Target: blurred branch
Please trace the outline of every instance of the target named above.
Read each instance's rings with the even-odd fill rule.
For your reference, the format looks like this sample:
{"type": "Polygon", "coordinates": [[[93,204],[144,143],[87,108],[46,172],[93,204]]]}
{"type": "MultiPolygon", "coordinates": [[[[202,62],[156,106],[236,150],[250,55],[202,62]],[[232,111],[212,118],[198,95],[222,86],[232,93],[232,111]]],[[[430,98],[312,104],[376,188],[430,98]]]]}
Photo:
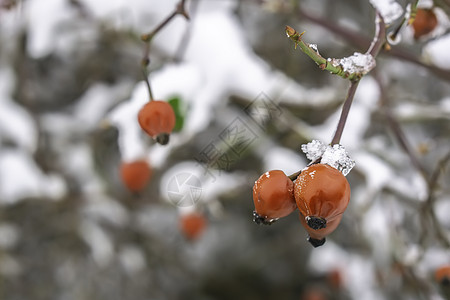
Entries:
{"type": "Polygon", "coordinates": [[[182,15],[183,16],[188,20],[189,20],[189,16],[186,10],[185,9],[185,4],[186,0],[181,0],[176,6],[175,10],[160,23],[155,29],[148,33],[141,36],[142,41],[149,43],[155,35],[167,25],[169,24],[172,19],[178,15],[182,15]]]}
{"type": "Polygon", "coordinates": [[[433,207],[435,200],[435,193],[438,183],[440,177],[447,165],[450,161],[450,151],[440,160],[439,160],[434,170],[428,180],[428,196],[426,201],[423,205],[423,210],[426,212],[430,219],[432,224],[435,229],[435,233],[440,242],[446,247],[450,250],[450,241],[446,234],[442,229],[441,225],[440,225],[434,210],[433,207]]]}
{"type": "Polygon", "coordinates": [[[396,138],[401,147],[403,151],[407,154],[415,168],[420,172],[425,179],[427,178],[427,172],[418,159],[415,153],[412,149],[400,125],[389,109],[385,106],[383,108],[383,112],[391,130],[396,138]]]}
{"type": "Polygon", "coordinates": [[[450,160],[450,151],[438,162],[434,171],[429,175],[411,147],[406,136],[400,126],[394,115],[391,113],[387,104],[388,98],[386,94],[384,85],[380,77],[375,72],[375,77],[380,89],[380,106],[389,126],[401,148],[409,157],[415,169],[417,169],[427,184],[428,192],[427,199],[419,209],[421,216],[420,220],[422,224],[422,231],[419,238],[419,244],[423,246],[425,245],[427,236],[428,236],[427,221],[429,221],[437,238],[446,248],[450,249],[450,241],[445,232],[443,231],[435,213],[433,205],[435,200],[435,193],[440,175],[442,174],[444,169],[450,160]]]}

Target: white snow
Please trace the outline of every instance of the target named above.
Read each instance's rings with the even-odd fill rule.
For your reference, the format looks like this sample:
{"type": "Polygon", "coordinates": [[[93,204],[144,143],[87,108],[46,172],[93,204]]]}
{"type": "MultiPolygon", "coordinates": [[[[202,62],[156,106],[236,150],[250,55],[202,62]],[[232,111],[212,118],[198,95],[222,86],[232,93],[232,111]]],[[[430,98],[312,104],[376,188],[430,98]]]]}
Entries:
{"type": "Polygon", "coordinates": [[[146,265],[146,260],[145,255],[142,250],[138,246],[132,245],[126,245],[119,250],[118,257],[120,262],[126,271],[130,275],[134,275],[140,271],[144,270],[146,265]]]}
{"type": "Polygon", "coordinates": [[[44,174],[26,152],[18,150],[7,150],[5,149],[0,152],[0,201],[8,203],[13,203],[28,197],[43,197],[58,200],[66,193],[65,181],[57,175],[51,175],[44,174]]]}
{"type": "Polygon", "coordinates": [[[403,9],[399,3],[398,3],[394,0],[369,0],[372,5],[379,11],[383,18],[385,23],[389,25],[391,23],[399,18],[403,13],[403,9]]]}
{"type": "Polygon", "coordinates": [[[447,34],[426,44],[424,48],[422,54],[425,60],[429,61],[432,64],[441,68],[450,69],[450,52],[447,50],[450,49],[450,34],[447,34]]]}
{"type": "Polygon", "coordinates": [[[317,140],[313,140],[313,141],[307,144],[301,146],[302,151],[306,154],[307,158],[313,161],[321,157],[321,163],[329,165],[339,170],[345,177],[355,165],[355,161],[350,158],[347,152],[343,146],[338,144],[331,146],[332,145],[327,145],[322,142],[317,140]]]}
{"type": "Polygon", "coordinates": [[[314,140],[306,144],[301,145],[301,150],[305,153],[307,158],[312,161],[314,161],[318,159],[322,156],[325,151],[328,145],[318,140],[314,140]]]}
{"type": "Polygon", "coordinates": [[[36,58],[45,56],[51,53],[56,49],[57,43],[59,38],[63,37],[62,24],[74,19],[74,12],[67,1],[63,0],[47,0],[43,2],[39,0],[30,0],[24,5],[27,17],[29,37],[28,46],[28,50],[31,55],[36,58]]]}
{"type": "Polygon", "coordinates": [[[102,194],[98,194],[90,201],[84,205],[83,210],[83,215],[88,218],[97,222],[102,223],[108,223],[113,225],[122,227],[126,225],[129,220],[129,216],[127,210],[120,203],[113,199],[109,199],[109,198],[102,194]]]}
{"type": "Polygon", "coordinates": [[[114,246],[113,241],[110,235],[100,225],[95,222],[88,220],[84,220],[86,221],[80,223],[78,230],[80,235],[86,243],[90,248],[92,257],[94,261],[98,266],[102,267],[106,267],[113,258],[114,252],[114,246]]]}
{"type": "Polygon", "coordinates": [[[13,142],[19,147],[31,152],[35,151],[37,144],[37,130],[32,117],[28,111],[11,99],[10,95],[12,92],[15,82],[11,70],[5,69],[0,69],[0,141],[7,139],[13,142]]]}
{"type": "Polygon", "coordinates": [[[339,59],[335,62],[342,66],[343,70],[351,74],[360,74],[364,75],[371,71],[376,65],[376,62],[374,58],[371,54],[363,54],[356,51],[352,56],[346,57],[339,59]]]}
{"type": "Polygon", "coordinates": [[[127,89],[128,83],[110,86],[103,84],[95,84],[88,89],[81,97],[74,108],[74,117],[81,128],[87,130],[91,130],[97,127],[105,117],[105,115],[118,101],[117,96],[123,88],[127,89]]]}

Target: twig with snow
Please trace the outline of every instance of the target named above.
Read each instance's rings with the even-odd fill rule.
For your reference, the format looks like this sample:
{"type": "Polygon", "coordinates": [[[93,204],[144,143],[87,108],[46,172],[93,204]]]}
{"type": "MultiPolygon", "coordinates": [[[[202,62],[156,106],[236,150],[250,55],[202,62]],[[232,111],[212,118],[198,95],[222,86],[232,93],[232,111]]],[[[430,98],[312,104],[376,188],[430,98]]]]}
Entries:
{"type": "MultiPolygon", "coordinates": [[[[354,96],[359,83],[359,79],[355,80],[352,80],[345,100],[337,127],[331,143],[332,145],[339,144],[345,125],[354,96]]],[[[386,37],[386,33],[385,24],[381,16],[377,12],[376,21],[376,29],[374,37],[372,42],[367,52],[371,57],[376,57],[385,41],[386,37]]]]}
{"type": "Polygon", "coordinates": [[[315,61],[319,68],[348,79],[352,81],[359,80],[362,76],[366,74],[375,67],[375,61],[373,56],[369,53],[364,54],[356,52],[351,56],[340,59],[330,58],[326,59],[318,52],[317,45],[304,42],[302,38],[304,32],[300,33],[287,25],[285,30],[288,37],[294,42],[296,47],[299,46],[301,50],[313,60],[315,61]]]}

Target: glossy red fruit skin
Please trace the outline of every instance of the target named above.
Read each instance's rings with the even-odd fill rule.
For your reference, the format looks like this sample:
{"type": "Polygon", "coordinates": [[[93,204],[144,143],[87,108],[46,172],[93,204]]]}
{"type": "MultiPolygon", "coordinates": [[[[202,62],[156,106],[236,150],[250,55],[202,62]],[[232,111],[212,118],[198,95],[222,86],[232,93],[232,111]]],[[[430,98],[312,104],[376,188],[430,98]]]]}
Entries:
{"type": "Polygon", "coordinates": [[[190,214],[180,215],[180,229],[184,236],[189,240],[196,240],[202,235],[205,230],[207,225],[207,221],[204,215],[199,213],[188,213],[190,214]]]}
{"type": "Polygon", "coordinates": [[[149,164],[146,160],[137,160],[130,162],[122,162],[120,168],[120,175],[123,183],[130,191],[135,192],[139,192],[143,190],[146,186],[150,180],[152,175],[152,170],[149,164]]]}
{"type": "Polygon", "coordinates": [[[294,189],[292,180],[281,170],[272,170],[261,175],[255,183],[253,187],[253,201],[255,206],[254,221],[257,223],[269,224],[275,220],[284,217],[288,215],[296,209],[296,205],[293,192],[294,189]]]}
{"type": "Polygon", "coordinates": [[[162,101],[155,100],[146,103],[140,110],[138,114],[138,121],[141,127],[150,137],[155,138],[162,134],[170,134],[175,126],[176,120],[175,114],[173,109],[169,103],[162,101]]]}
{"type": "Polygon", "coordinates": [[[412,24],[414,31],[414,38],[417,39],[433,31],[436,27],[438,23],[437,17],[436,16],[432,9],[424,9],[418,8],[420,9],[417,9],[415,18],[413,23],[412,24]]]}
{"type": "Polygon", "coordinates": [[[340,216],[346,209],[350,199],[350,186],[344,175],[336,169],[326,164],[315,164],[304,169],[295,181],[294,191],[296,203],[302,215],[306,217],[312,217],[312,216],[324,218],[328,222],[340,216]]]}
{"type": "Polygon", "coordinates": [[[325,242],[325,237],[335,230],[338,226],[344,212],[348,205],[351,193],[349,183],[343,174],[336,169],[326,164],[314,164],[304,169],[297,178],[294,185],[294,192],[296,203],[300,212],[300,220],[310,236],[309,242],[315,247],[320,246],[325,242]]]}

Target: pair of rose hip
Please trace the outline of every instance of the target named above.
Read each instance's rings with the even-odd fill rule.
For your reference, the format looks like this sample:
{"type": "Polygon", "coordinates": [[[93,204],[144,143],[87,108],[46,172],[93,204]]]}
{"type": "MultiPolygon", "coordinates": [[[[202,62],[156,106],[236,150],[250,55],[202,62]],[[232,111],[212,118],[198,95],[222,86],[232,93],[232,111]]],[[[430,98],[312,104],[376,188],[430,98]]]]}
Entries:
{"type": "Polygon", "coordinates": [[[318,163],[309,166],[302,170],[296,178],[292,179],[280,170],[274,170],[264,173],[255,183],[253,189],[253,199],[255,207],[253,214],[253,220],[258,224],[264,224],[269,225],[278,219],[288,215],[298,208],[301,222],[309,235],[308,240],[314,247],[322,246],[325,242],[325,237],[336,229],[349,202],[350,198],[350,187],[348,182],[344,175],[336,169],[328,165],[318,163]]]}

